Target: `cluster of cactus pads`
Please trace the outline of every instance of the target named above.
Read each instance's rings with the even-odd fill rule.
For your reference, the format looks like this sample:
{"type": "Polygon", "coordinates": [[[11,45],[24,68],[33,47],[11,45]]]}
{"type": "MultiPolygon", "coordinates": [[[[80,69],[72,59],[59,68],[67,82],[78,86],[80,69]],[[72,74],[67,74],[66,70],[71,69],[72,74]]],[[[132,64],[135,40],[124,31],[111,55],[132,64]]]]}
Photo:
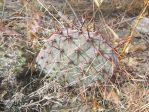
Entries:
{"type": "Polygon", "coordinates": [[[101,82],[105,82],[107,78],[112,76],[113,74],[113,70],[117,57],[111,46],[107,41],[100,33],[91,31],[81,31],[77,29],[70,28],[66,28],[61,30],[61,32],[57,33],[53,33],[49,39],[47,39],[47,40],[37,56],[36,61],[41,70],[45,72],[48,76],[54,79],[61,79],[71,85],[76,83],[88,85],[97,80],[100,80],[101,82]]]}

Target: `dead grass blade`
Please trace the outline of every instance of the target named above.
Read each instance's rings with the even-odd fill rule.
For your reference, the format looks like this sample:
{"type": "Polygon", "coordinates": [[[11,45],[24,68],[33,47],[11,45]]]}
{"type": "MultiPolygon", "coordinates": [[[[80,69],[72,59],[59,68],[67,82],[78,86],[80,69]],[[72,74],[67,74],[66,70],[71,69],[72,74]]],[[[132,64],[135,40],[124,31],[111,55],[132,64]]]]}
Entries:
{"type": "Polygon", "coordinates": [[[113,35],[113,39],[115,40],[119,39],[119,37],[115,32],[110,26],[106,24],[106,26],[113,35]]]}
{"type": "Polygon", "coordinates": [[[125,52],[126,54],[126,51],[129,45],[130,44],[135,32],[136,28],[137,27],[139,23],[142,18],[143,16],[144,18],[145,11],[146,11],[149,4],[149,0],[144,3],[144,7],[140,13],[137,18],[137,20],[134,26],[131,31],[129,37],[128,35],[128,39],[123,48],[122,52],[119,57],[121,57],[125,52]]]}
{"type": "Polygon", "coordinates": [[[101,5],[103,1],[104,0],[94,0],[94,3],[97,5],[98,9],[101,5]]]}

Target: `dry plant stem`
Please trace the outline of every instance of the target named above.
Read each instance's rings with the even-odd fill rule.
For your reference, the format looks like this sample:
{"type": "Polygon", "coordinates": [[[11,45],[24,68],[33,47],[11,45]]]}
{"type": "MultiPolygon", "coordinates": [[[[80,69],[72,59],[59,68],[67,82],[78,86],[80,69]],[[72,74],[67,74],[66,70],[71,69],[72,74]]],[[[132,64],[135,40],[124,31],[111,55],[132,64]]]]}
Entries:
{"type": "Polygon", "coordinates": [[[3,0],[2,12],[2,16],[1,17],[5,16],[4,15],[5,9],[5,4],[6,4],[5,0],[3,0]]]}
{"type": "Polygon", "coordinates": [[[128,39],[123,48],[122,52],[119,57],[120,57],[124,54],[130,43],[132,39],[135,32],[136,28],[138,25],[142,17],[143,17],[146,10],[149,4],[149,0],[148,0],[145,5],[140,14],[138,15],[137,20],[132,30],[131,31],[129,37],[128,35],[128,39]]]}
{"type": "Polygon", "coordinates": [[[144,110],[149,108],[149,103],[148,103],[144,105],[138,109],[137,109],[133,112],[144,112],[144,110]]]}
{"type": "Polygon", "coordinates": [[[68,5],[72,11],[74,15],[79,23],[80,26],[81,24],[81,23],[78,18],[74,10],[71,5],[68,1],[69,0],[65,0],[68,5]]]}
{"type": "Polygon", "coordinates": [[[62,23],[54,17],[54,15],[50,12],[48,10],[40,0],[37,0],[38,3],[48,12],[51,17],[59,23],[59,26],[60,24],[62,28],[63,27],[62,23]]]}
{"type": "MultiPolygon", "coordinates": [[[[66,16],[67,15],[65,15],[60,11],[57,10],[56,7],[51,4],[50,4],[52,7],[57,13],[61,19],[65,21],[65,22],[71,26],[72,26],[77,29],[78,29],[77,26],[74,25],[66,16]]],[[[79,23],[80,26],[81,24],[75,13],[72,8],[71,9],[77,19],[79,23]]],[[[68,6],[70,7],[72,6],[68,6]]],[[[62,27],[63,27],[63,26],[62,25],[62,27]]]]}

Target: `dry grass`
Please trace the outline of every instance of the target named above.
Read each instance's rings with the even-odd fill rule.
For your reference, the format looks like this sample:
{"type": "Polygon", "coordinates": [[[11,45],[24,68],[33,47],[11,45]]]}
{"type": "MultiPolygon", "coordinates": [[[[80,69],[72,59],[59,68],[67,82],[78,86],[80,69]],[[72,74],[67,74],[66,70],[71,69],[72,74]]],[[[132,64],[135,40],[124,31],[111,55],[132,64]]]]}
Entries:
{"type": "MultiPolygon", "coordinates": [[[[135,30],[129,30],[134,28],[137,26],[132,27],[132,21],[140,14],[139,18],[147,15],[148,6],[139,0],[88,0],[33,0],[29,1],[25,0],[2,0],[0,3],[0,12],[1,16],[0,29],[0,91],[0,98],[2,105],[0,101],[0,112],[4,107],[6,112],[25,112],[23,111],[32,112],[32,111],[39,112],[63,112],[67,111],[71,112],[95,112],[99,111],[108,112],[121,112],[125,111],[130,112],[147,112],[149,109],[149,95],[148,82],[149,74],[142,70],[127,64],[129,62],[119,61],[116,68],[113,72],[113,76],[109,78],[107,82],[101,84],[100,80],[96,80],[87,86],[83,85],[79,85],[79,83],[70,85],[57,78],[54,80],[38,68],[35,61],[35,58],[47,39],[51,36],[52,33],[58,32],[63,28],[69,27],[80,28],[84,31],[98,31],[105,37],[110,39],[110,43],[119,56],[124,52],[128,46],[127,44],[131,43],[133,35],[130,34],[130,39],[126,38],[129,34],[135,30]],[[125,34],[122,29],[127,29],[125,34]],[[122,30],[123,33],[119,34],[122,30]]],[[[122,58],[126,59],[129,55],[125,54],[122,58]]],[[[138,54],[132,53],[132,56],[141,56],[138,54]]],[[[148,51],[143,52],[148,54],[148,51]]]]}

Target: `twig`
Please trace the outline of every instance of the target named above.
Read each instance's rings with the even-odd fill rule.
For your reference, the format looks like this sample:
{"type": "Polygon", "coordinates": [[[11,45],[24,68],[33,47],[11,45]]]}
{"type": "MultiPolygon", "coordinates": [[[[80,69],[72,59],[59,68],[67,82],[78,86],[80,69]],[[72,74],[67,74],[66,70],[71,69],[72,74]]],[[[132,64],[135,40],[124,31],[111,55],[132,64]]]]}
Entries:
{"type": "Polygon", "coordinates": [[[145,5],[140,14],[138,15],[137,20],[132,30],[131,31],[129,37],[128,35],[128,39],[124,46],[122,50],[122,52],[119,56],[121,59],[121,57],[125,52],[131,42],[131,41],[133,38],[133,36],[135,32],[136,28],[138,25],[140,21],[144,15],[145,12],[149,4],[149,0],[145,3],[145,5]]]}

